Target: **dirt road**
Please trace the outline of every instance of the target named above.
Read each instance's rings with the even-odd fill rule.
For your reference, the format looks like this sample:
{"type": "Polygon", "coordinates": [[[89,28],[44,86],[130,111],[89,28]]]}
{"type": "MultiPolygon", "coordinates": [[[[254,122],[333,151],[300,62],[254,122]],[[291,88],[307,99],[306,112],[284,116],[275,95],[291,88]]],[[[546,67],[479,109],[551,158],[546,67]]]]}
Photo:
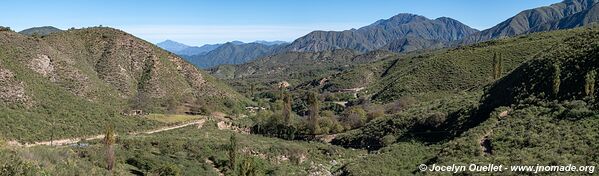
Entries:
{"type": "MultiPolygon", "coordinates": [[[[85,140],[93,140],[102,139],[104,138],[104,134],[99,134],[99,135],[84,137],[74,138],[60,139],[49,141],[38,141],[40,142],[22,144],[16,141],[9,141],[8,144],[13,146],[26,147],[30,147],[44,145],[60,146],[65,145],[74,144],[80,141],[85,140]]],[[[178,125],[174,126],[162,127],[160,128],[147,131],[129,133],[129,135],[150,134],[166,131],[172,130],[185,127],[192,125],[198,125],[196,126],[200,127],[203,125],[206,120],[204,119],[200,119],[202,120],[197,120],[188,122],[178,125]]]]}

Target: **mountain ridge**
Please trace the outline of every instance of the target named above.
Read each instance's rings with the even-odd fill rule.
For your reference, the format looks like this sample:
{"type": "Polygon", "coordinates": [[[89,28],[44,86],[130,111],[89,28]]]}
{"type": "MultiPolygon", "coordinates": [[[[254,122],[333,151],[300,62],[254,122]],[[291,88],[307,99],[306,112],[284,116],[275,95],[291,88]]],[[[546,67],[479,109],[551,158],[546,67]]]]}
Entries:
{"type": "Polygon", "coordinates": [[[317,51],[346,48],[353,49],[362,52],[370,51],[378,49],[395,40],[407,37],[412,37],[430,40],[437,40],[447,42],[456,40],[478,31],[458,21],[447,17],[443,17],[432,20],[423,16],[405,13],[401,13],[388,19],[379,20],[369,25],[354,30],[334,31],[315,31],[297,39],[289,45],[286,49],[290,51],[317,51]]]}
{"type": "Polygon", "coordinates": [[[223,64],[242,64],[257,58],[265,56],[272,54],[279,48],[285,44],[277,45],[267,45],[259,43],[250,43],[236,44],[232,42],[228,42],[221,45],[217,48],[204,54],[193,55],[189,56],[182,56],[188,60],[188,61],[201,68],[208,68],[216,66],[223,64]]]}
{"type": "MultiPolygon", "coordinates": [[[[520,12],[514,16],[490,28],[471,35],[463,39],[460,43],[465,44],[480,42],[498,38],[514,36],[533,32],[537,32],[560,29],[566,29],[586,25],[584,24],[572,24],[560,26],[559,20],[566,19],[572,20],[576,17],[581,18],[575,14],[586,12],[599,2],[598,0],[564,0],[564,1],[550,5],[526,10],[520,12]]],[[[597,18],[592,19],[597,21],[597,18]]]]}

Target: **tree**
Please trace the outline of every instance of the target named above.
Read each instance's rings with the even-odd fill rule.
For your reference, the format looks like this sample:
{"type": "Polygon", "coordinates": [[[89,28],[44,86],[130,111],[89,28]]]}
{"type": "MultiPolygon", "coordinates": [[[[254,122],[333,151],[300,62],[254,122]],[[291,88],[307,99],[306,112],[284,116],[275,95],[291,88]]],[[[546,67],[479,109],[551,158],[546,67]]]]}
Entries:
{"type": "Polygon", "coordinates": [[[307,95],[307,102],[309,106],[308,123],[308,125],[312,134],[316,134],[319,130],[318,120],[319,112],[319,104],[318,95],[314,92],[309,92],[307,95]]]}
{"type": "Polygon", "coordinates": [[[108,125],[106,128],[105,136],[104,138],[104,142],[106,149],[106,150],[107,169],[112,172],[115,163],[115,159],[114,146],[115,142],[116,144],[116,139],[115,135],[114,128],[112,125],[108,125]]]}
{"type": "Polygon", "coordinates": [[[499,56],[498,71],[498,78],[501,78],[503,74],[503,56],[500,52],[499,56]]]}
{"type": "Polygon", "coordinates": [[[363,125],[367,120],[367,114],[365,110],[363,108],[359,107],[354,107],[344,112],[344,118],[341,120],[343,121],[345,126],[346,126],[346,129],[350,129],[359,127],[363,125]]]}
{"type": "Polygon", "coordinates": [[[10,27],[8,27],[0,26],[0,31],[12,31],[10,27]]]}
{"type": "Polygon", "coordinates": [[[502,58],[501,54],[497,55],[497,53],[494,53],[493,56],[493,79],[495,80],[499,79],[502,75],[502,58]]]}
{"type": "Polygon", "coordinates": [[[229,168],[231,171],[235,171],[236,162],[237,156],[237,150],[238,148],[237,143],[238,143],[236,138],[235,133],[233,133],[230,138],[230,141],[228,154],[229,160],[229,168]]]}
{"type": "Polygon", "coordinates": [[[595,89],[595,83],[596,71],[594,70],[590,71],[585,75],[585,95],[593,97],[595,89]]]}
{"type": "Polygon", "coordinates": [[[561,82],[560,77],[561,70],[558,64],[554,64],[553,67],[553,72],[552,77],[553,75],[553,80],[552,85],[553,95],[557,97],[558,95],[561,82]]]}
{"type": "Polygon", "coordinates": [[[283,100],[283,107],[282,112],[285,124],[288,125],[290,125],[292,109],[291,104],[292,99],[290,94],[286,92],[284,92],[283,94],[282,92],[283,100]]]}
{"type": "Polygon", "coordinates": [[[178,103],[176,99],[171,97],[172,98],[169,98],[166,102],[166,110],[168,114],[176,114],[177,112],[178,103]]]}
{"type": "Polygon", "coordinates": [[[138,110],[147,110],[149,99],[146,95],[146,94],[142,92],[138,92],[132,99],[131,101],[131,105],[133,109],[138,110]]]}
{"type": "Polygon", "coordinates": [[[256,87],[255,89],[255,83],[251,83],[250,86],[250,91],[249,89],[250,93],[250,96],[248,96],[252,99],[253,99],[255,92],[256,87]]]}
{"type": "Polygon", "coordinates": [[[253,157],[249,157],[245,156],[239,165],[238,170],[238,175],[241,176],[260,176],[264,175],[263,170],[263,165],[257,158],[253,157]]]}

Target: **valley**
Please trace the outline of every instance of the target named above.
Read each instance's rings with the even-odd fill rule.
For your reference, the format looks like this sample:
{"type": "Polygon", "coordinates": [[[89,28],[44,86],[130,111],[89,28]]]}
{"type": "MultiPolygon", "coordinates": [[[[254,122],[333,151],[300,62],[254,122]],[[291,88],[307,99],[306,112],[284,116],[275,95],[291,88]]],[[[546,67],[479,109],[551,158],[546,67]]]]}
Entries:
{"type": "Polygon", "coordinates": [[[395,175],[593,175],[599,163],[599,118],[598,89],[599,53],[598,0],[566,0],[552,5],[525,10],[487,29],[478,30],[450,17],[429,18],[419,15],[403,13],[354,29],[335,31],[312,31],[290,42],[257,40],[237,41],[191,46],[168,39],[156,44],[120,29],[104,26],[62,29],[50,26],[32,28],[17,32],[5,26],[0,29],[0,175],[237,175],[241,176],[286,175],[332,176],[395,175]],[[482,172],[478,171],[432,171],[432,166],[477,165],[584,166],[585,171],[530,171],[514,170],[482,172]]]}

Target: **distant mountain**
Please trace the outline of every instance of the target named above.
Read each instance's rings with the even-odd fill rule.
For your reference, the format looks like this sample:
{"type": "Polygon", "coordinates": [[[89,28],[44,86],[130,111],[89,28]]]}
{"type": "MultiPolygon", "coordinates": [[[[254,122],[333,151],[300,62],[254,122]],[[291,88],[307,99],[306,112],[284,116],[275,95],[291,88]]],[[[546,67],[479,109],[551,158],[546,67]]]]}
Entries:
{"type": "Polygon", "coordinates": [[[258,40],[251,43],[257,43],[267,45],[277,45],[286,44],[289,42],[283,41],[270,41],[258,40]]]}
{"type": "Polygon", "coordinates": [[[31,36],[35,34],[35,35],[46,36],[52,33],[58,32],[62,32],[62,30],[51,26],[45,26],[41,27],[35,27],[23,30],[19,32],[21,34],[31,36]]]}
{"type": "Polygon", "coordinates": [[[189,48],[190,46],[174,41],[170,40],[168,40],[164,41],[156,44],[161,48],[164,49],[173,53],[176,53],[185,49],[189,48]]]}
{"type": "Polygon", "coordinates": [[[253,59],[260,57],[269,55],[282,46],[283,45],[268,45],[257,43],[248,43],[232,42],[228,42],[211,51],[204,54],[195,55],[189,56],[182,56],[193,64],[201,68],[208,68],[223,64],[238,64],[245,63],[253,59]]]}
{"type": "Polygon", "coordinates": [[[229,43],[237,45],[246,44],[244,42],[240,41],[236,41],[238,40],[234,41],[228,42],[229,43]]]}
{"type": "Polygon", "coordinates": [[[499,38],[513,36],[521,34],[561,29],[568,29],[593,23],[599,21],[599,13],[597,5],[596,5],[599,0],[565,0],[565,1],[548,6],[531,9],[523,11],[491,28],[482,31],[469,36],[463,39],[462,43],[474,43],[499,38]]]}
{"type": "MultiPolygon", "coordinates": [[[[431,43],[429,42],[421,42],[413,40],[428,40],[442,42],[447,42],[459,40],[468,35],[478,32],[477,30],[469,27],[454,19],[443,17],[432,20],[422,16],[403,13],[386,20],[380,20],[370,25],[357,29],[341,31],[315,31],[295,40],[286,49],[290,51],[320,51],[344,48],[356,50],[362,52],[370,51],[378,49],[387,45],[391,42],[407,38],[414,42],[403,42],[404,45],[408,45],[411,43],[431,43]]],[[[393,48],[412,48],[409,46],[398,46],[396,42],[393,48]]],[[[421,45],[413,48],[419,48],[425,45],[421,45]]]]}
{"type": "Polygon", "coordinates": [[[221,46],[223,44],[207,44],[199,47],[195,46],[189,47],[179,51],[174,52],[178,55],[197,55],[204,54],[217,48],[221,46]]]}
{"type": "MultiPolygon", "coordinates": [[[[188,56],[186,57],[197,55],[204,55],[213,50],[214,50],[223,45],[222,43],[214,44],[207,44],[200,46],[190,46],[174,41],[170,40],[166,40],[166,41],[158,43],[157,45],[162,48],[166,50],[181,56],[188,56]]],[[[274,45],[287,44],[287,42],[283,41],[270,41],[258,40],[251,43],[256,43],[270,46],[274,45]]],[[[246,43],[239,41],[232,41],[228,43],[236,45],[241,45],[246,43]]]]}

